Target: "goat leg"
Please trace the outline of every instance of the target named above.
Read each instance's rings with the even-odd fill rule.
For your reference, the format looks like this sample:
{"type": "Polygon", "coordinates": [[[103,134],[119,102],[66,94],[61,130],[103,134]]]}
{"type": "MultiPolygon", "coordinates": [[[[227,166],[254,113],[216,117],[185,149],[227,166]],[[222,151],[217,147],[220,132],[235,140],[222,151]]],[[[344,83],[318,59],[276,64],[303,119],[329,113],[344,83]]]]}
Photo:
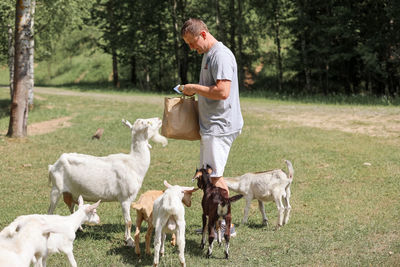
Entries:
{"type": "Polygon", "coordinates": [[[221,224],[221,220],[218,220],[216,223],[216,227],[215,227],[217,234],[217,241],[220,247],[222,244],[222,239],[221,224]]]}
{"type": "Polygon", "coordinates": [[[275,197],[275,201],[278,211],[278,220],[276,228],[277,231],[283,224],[283,220],[284,212],[285,209],[283,205],[281,197],[277,196],[275,197]]]}
{"type": "MultiPolygon", "coordinates": [[[[140,229],[143,219],[143,215],[139,212],[137,212],[136,221],[136,227],[134,236],[135,244],[135,252],[139,258],[141,253],[140,250],[140,229]]],[[[147,243],[151,241],[149,241],[147,239],[147,234],[146,236],[146,249],[147,247],[147,243]]]]}
{"type": "Polygon", "coordinates": [[[148,225],[148,229],[145,237],[146,239],[146,253],[147,255],[151,255],[150,246],[151,236],[154,228],[152,224],[149,219],[148,225]]]}
{"type": "Polygon", "coordinates": [[[202,216],[202,226],[203,224],[202,231],[202,238],[200,246],[201,249],[204,249],[205,246],[206,236],[207,219],[207,217],[204,213],[202,216]]]}
{"type": "Polygon", "coordinates": [[[244,224],[246,224],[248,220],[248,214],[251,206],[251,202],[253,198],[251,195],[247,195],[246,198],[246,205],[244,211],[244,216],[242,222],[244,224]]]}
{"type": "Polygon", "coordinates": [[[165,246],[164,246],[166,238],[166,233],[162,233],[161,242],[161,247],[160,251],[161,257],[163,257],[165,253],[165,246]]]}
{"type": "Polygon", "coordinates": [[[213,246],[213,242],[215,238],[214,234],[215,234],[214,228],[216,224],[216,222],[214,219],[213,221],[209,221],[208,224],[209,241],[209,245],[208,252],[206,256],[208,259],[212,254],[213,246]]]}
{"type": "Polygon", "coordinates": [[[258,200],[258,203],[259,209],[262,215],[263,219],[263,225],[268,225],[268,219],[266,215],[264,204],[261,200],[258,200]]]}
{"type": "Polygon", "coordinates": [[[286,197],[283,198],[283,203],[285,207],[284,217],[283,224],[283,225],[287,224],[288,220],[289,220],[291,208],[290,201],[290,194],[291,196],[290,188],[287,188],[286,191],[286,197]]]}
{"type": "Polygon", "coordinates": [[[132,223],[130,215],[130,207],[132,202],[133,201],[129,199],[126,201],[121,202],[122,210],[124,218],[125,224],[125,241],[126,245],[130,247],[134,247],[135,245],[135,243],[131,235],[131,231],[132,223]]]}
{"type": "Polygon", "coordinates": [[[226,216],[225,217],[226,229],[224,234],[225,244],[225,258],[228,259],[229,257],[229,243],[230,239],[231,221],[231,215],[229,214],[226,216]]]}

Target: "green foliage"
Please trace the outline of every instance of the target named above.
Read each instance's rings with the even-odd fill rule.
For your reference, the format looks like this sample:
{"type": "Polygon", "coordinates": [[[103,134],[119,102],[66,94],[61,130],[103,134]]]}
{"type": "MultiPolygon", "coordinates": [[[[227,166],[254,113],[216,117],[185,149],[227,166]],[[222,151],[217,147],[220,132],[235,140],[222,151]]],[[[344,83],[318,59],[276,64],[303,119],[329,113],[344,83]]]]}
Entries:
{"type": "MultiPolygon", "coordinates": [[[[58,60],[80,54],[87,55],[86,49],[92,51],[99,48],[118,59],[120,80],[146,90],[165,91],[178,83],[197,82],[201,56],[190,51],[179,35],[180,27],[188,17],[203,18],[214,36],[231,48],[237,59],[242,91],[253,92],[314,95],[369,95],[396,99],[400,94],[400,6],[396,0],[333,1],[309,0],[275,0],[271,1],[251,0],[214,1],[176,0],[165,1],[149,0],[130,1],[120,0],[75,0],[71,1],[50,0],[37,2],[35,17],[35,62],[58,60]]],[[[0,3],[0,27],[4,29],[14,21],[14,3],[10,0],[0,3]]],[[[0,63],[5,64],[7,60],[7,30],[2,30],[0,41],[0,63]]]]}
{"type": "Polygon", "coordinates": [[[8,61],[8,39],[9,41],[8,32],[9,26],[13,27],[15,22],[15,1],[9,0],[4,0],[0,2],[0,30],[1,28],[0,35],[0,64],[4,63],[5,65],[8,61]]]}
{"type": "MultiPolygon", "coordinates": [[[[186,229],[186,245],[185,254],[187,266],[397,266],[400,259],[399,211],[400,205],[397,197],[400,193],[400,160],[398,136],[390,137],[374,137],[363,134],[347,133],[337,130],[327,130],[320,127],[308,127],[296,122],[285,121],[286,115],[307,115],[315,119],[321,111],[326,111],[329,118],[343,113],[399,117],[399,109],[391,107],[330,106],[317,104],[301,104],[289,101],[285,102],[243,97],[241,101],[245,123],[243,131],[233,145],[225,172],[226,176],[238,175],[249,171],[261,171],[277,168],[285,168],[283,159],[291,159],[295,170],[291,201],[292,216],[288,224],[277,231],[273,230],[278,216],[274,203],[265,204],[270,226],[262,226],[256,200],[252,203],[248,225],[239,224],[243,215],[244,201],[235,202],[232,209],[237,236],[231,239],[229,260],[224,259],[223,248],[215,245],[213,257],[205,259],[205,251],[199,248],[201,236],[194,232],[201,227],[201,192],[194,193],[192,207],[185,209],[186,229]]],[[[47,168],[64,152],[77,152],[100,156],[115,153],[128,153],[130,148],[130,132],[120,123],[124,117],[132,122],[137,118],[161,116],[163,96],[133,93],[87,94],[62,91],[65,95],[56,95],[61,92],[57,89],[45,88],[49,93],[36,93],[35,108],[29,115],[29,124],[70,116],[71,125],[45,134],[34,135],[28,130],[28,139],[16,140],[3,136],[8,126],[8,116],[1,111],[8,110],[9,98],[8,88],[1,88],[0,93],[0,172],[0,230],[21,214],[46,213],[49,203],[49,192],[47,168]],[[99,126],[105,129],[101,140],[90,140],[91,136],[99,126]]],[[[145,256],[140,260],[136,257],[132,248],[125,247],[123,240],[124,225],[120,204],[102,202],[98,210],[102,223],[96,226],[84,226],[84,232],[78,232],[74,245],[74,254],[79,266],[152,266],[153,256],[145,256]]],[[[198,163],[199,142],[170,140],[167,147],[152,143],[150,168],[145,178],[140,193],[152,189],[163,189],[162,181],[166,179],[169,183],[192,186],[191,178],[198,163]]],[[[160,266],[179,266],[177,249],[166,242],[165,255],[161,260],[160,266]]],[[[68,266],[67,258],[62,253],[49,256],[48,266],[68,266]]],[[[68,210],[61,199],[56,210],[56,214],[67,215],[68,210]]],[[[144,252],[144,232],[148,229],[145,223],[142,227],[141,248],[144,252]]],[[[132,212],[133,222],[137,216],[132,212]]],[[[354,127],[367,125],[358,123],[354,127]]]]}

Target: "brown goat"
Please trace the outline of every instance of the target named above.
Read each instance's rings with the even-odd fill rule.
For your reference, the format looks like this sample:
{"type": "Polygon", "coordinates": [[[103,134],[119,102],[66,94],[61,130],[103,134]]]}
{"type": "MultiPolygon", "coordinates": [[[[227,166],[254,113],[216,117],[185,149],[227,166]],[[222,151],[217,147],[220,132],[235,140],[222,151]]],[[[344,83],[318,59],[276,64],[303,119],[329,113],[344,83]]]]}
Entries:
{"type": "MultiPolygon", "coordinates": [[[[215,236],[214,228],[219,229],[221,220],[224,219],[226,223],[226,229],[224,235],[225,243],[225,258],[229,259],[229,245],[231,221],[231,203],[236,201],[243,197],[243,195],[237,195],[230,198],[226,197],[226,190],[215,186],[210,180],[210,175],[213,171],[211,167],[207,165],[207,167],[196,171],[193,180],[197,179],[197,184],[199,188],[203,190],[202,207],[203,211],[202,218],[202,235],[201,248],[204,248],[206,240],[206,227],[208,226],[209,247],[206,257],[208,258],[212,255],[213,243],[215,236]]],[[[218,242],[221,242],[219,233],[218,235],[218,242]]],[[[220,230],[217,231],[220,233],[220,230]]]]}

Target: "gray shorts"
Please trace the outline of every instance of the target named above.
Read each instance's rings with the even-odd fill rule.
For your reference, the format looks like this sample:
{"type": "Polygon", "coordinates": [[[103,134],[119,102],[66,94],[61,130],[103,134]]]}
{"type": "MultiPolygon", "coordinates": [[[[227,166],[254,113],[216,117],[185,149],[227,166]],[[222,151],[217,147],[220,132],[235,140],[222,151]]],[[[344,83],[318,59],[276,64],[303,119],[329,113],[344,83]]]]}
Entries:
{"type": "Polygon", "coordinates": [[[229,135],[221,136],[217,136],[205,135],[201,136],[200,147],[200,167],[204,167],[209,164],[213,170],[211,177],[219,177],[223,176],[224,170],[226,165],[230,150],[231,146],[233,142],[241,132],[240,131],[229,135]]]}

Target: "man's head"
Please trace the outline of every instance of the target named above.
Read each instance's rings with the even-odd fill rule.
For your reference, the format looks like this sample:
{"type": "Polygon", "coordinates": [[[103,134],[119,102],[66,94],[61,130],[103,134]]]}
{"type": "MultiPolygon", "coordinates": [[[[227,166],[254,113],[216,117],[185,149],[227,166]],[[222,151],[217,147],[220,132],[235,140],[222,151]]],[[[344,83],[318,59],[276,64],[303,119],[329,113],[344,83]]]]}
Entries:
{"type": "Polygon", "coordinates": [[[206,25],[202,20],[193,18],[189,18],[184,24],[181,29],[181,35],[185,42],[189,45],[190,49],[195,50],[200,54],[202,54],[208,51],[214,43],[215,38],[210,34],[206,25]]]}

